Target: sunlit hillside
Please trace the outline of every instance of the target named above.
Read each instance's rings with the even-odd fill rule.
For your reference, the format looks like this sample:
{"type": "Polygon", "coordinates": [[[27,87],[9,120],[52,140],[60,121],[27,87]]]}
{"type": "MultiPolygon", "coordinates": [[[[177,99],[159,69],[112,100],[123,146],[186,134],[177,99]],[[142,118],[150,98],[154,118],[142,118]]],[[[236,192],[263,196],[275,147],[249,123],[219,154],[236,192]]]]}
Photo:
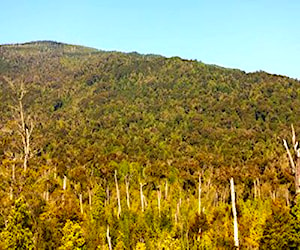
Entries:
{"type": "Polygon", "coordinates": [[[299,247],[299,206],[295,197],[296,189],[292,166],[283,143],[285,138],[297,165],[293,146],[291,127],[293,123],[296,135],[300,134],[300,82],[287,77],[260,72],[249,73],[176,57],[168,58],[157,55],[143,55],[136,53],[107,52],[90,48],[48,41],[41,41],[22,44],[0,45],[0,240],[0,249],[110,249],[213,249],[234,249],[233,225],[229,179],[234,177],[241,249],[286,249],[291,246],[299,247]]]}

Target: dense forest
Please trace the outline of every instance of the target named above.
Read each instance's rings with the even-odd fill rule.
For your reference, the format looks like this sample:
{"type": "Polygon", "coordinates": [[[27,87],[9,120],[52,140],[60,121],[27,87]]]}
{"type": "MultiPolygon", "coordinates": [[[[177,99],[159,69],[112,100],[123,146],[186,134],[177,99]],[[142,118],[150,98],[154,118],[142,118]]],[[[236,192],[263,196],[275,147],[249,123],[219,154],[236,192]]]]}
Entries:
{"type": "Polygon", "coordinates": [[[300,249],[300,204],[297,200],[297,168],[300,164],[297,136],[300,132],[300,81],[283,76],[273,75],[261,71],[252,73],[205,64],[199,61],[133,53],[107,52],[90,48],[46,41],[0,46],[0,249],[234,249],[234,233],[230,186],[230,179],[234,178],[240,249],[300,249]]]}

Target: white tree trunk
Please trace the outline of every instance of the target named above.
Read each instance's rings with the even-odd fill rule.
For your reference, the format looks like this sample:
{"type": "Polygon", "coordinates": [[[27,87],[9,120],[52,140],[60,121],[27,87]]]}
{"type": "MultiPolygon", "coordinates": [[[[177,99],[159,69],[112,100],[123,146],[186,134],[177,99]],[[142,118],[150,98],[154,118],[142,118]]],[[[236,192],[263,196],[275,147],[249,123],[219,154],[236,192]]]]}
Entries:
{"type": "Polygon", "coordinates": [[[21,93],[19,97],[19,110],[21,122],[20,129],[20,134],[22,138],[23,150],[24,158],[23,162],[24,172],[26,172],[27,168],[28,161],[30,156],[30,139],[33,129],[33,124],[31,120],[30,125],[25,122],[23,107],[22,99],[23,99],[25,92],[23,88],[23,86],[21,86],[21,93]]]}
{"type": "Polygon", "coordinates": [[[117,195],[118,207],[118,215],[117,213],[118,218],[120,217],[121,213],[121,206],[120,195],[120,191],[118,186],[117,175],[117,170],[115,170],[115,176],[114,174],[115,179],[116,191],[117,195]]]}
{"type": "Polygon", "coordinates": [[[142,212],[144,212],[144,200],[143,189],[143,185],[145,184],[140,183],[140,194],[141,204],[142,212]]]}
{"type": "Polygon", "coordinates": [[[112,250],[111,239],[109,232],[109,226],[107,226],[107,231],[106,235],[107,239],[108,242],[109,250],[112,250]]]}
{"type": "Polygon", "coordinates": [[[80,211],[82,215],[83,213],[83,207],[82,198],[82,194],[79,194],[80,207],[80,211]]]}
{"type": "Polygon", "coordinates": [[[14,188],[10,187],[10,193],[9,191],[10,196],[9,194],[10,197],[10,200],[13,200],[13,189],[14,188]]]}
{"type": "Polygon", "coordinates": [[[12,179],[14,183],[15,180],[15,164],[13,164],[12,167],[12,179]]]}
{"type": "Polygon", "coordinates": [[[257,189],[256,180],[253,180],[254,190],[254,200],[258,199],[257,198],[257,189]]]}
{"type": "Polygon", "coordinates": [[[158,207],[159,217],[161,217],[161,192],[160,187],[157,191],[157,195],[158,207]]]}
{"type": "Polygon", "coordinates": [[[63,191],[64,191],[62,196],[63,204],[64,206],[65,202],[65,193],[67,185],[67,178],[64,174],[63,185],[63,191]]]}
{"type": "Polygon", "coordinates": [[[176,217],[175,223],[177,223],[179,219],[180,215],[180,200],[177,204],[176,211],[176,213],[175,216],[176,214],[175,219],[176,217]]]}
{"type": "Polygon", "coordinates": [[[167,201],[168,195],[168,182],[166,179],[165,184],[165,198],[167,201]]]}
{"type": "Polygon", "coordinates": [[[235,202],[235,196],[234,181],[232,177],[230,180],[231,192],[232,208],[233,217],[234,221],[234,244],[237,249],[239,249],[239,244],[238,233],[238,229],[237,214],[235,202]]]}
{"type": "Polygon", "coordinates": [[[92,192],[90,188],[88,189],[89,201],[89,207],[91,211],[92,209],[92,192]]]}
{"type": "Polygon", "coordinates": [[[26,172],[29,158],[30,158],[30,139],[33,129],[33,123],[29,116],[25,118],[23,107],[23,99],[26,93],[25,89],[24,88],[24,82],[22,81],[20,82],[20,86],[16,87],[14,81],[9,78],[4,76],[4,78],[16,95],[18,103],[18,107],[15,109],[18,111],[19,121],[19,125],[18,123],[19,128],[17,131],[20,135],[22,139],[23,151],[23,164],[24,172],[26,172]]]}
{"type": "Polygon", "coordinates": [[[129,187],[129,181],[127,177],[125,179],[126,192],[126,196],[127,206],[129,210],[130,208],[130,202],[129,187]]]}
{"type": "Polygon", "coordinates": [[[67,182],[67,178],[64,174],[63,187],[64,192],[66,190],[67,182]]]}
{"type": "Polygon", "coordinates": [[[202,191],[201,187],[202,185],[201,180],[201,176],[199,173],[199,177],[198,190],[198,215],[200,215],[201,211],[201,191],[202,191]]]}
{"type": "Polygon", "coordinates": [[[296,199],[300,194],[300,150],[298,141],[296,141],[296,136],[295,131],[293,125],[291,125],[292,133],[292,141],[294,153],[294,158],[291,152],[285,139],[283,139],[283,143],[289,158],[291,166],[291,170],[294,175],[295,190],[296,194],[296,199]]]}
{"type": "Polygon", "coordinates": [[[106,195],[105,206],[107,206],[110,202],[110,194],[109,187],[107,184],[106,191],[106,195]]]}
{"type": "Polygon", "coordinates": [[[258,197],[259,199],[261,195],[260,192],[260,183],[259,178],[256,178],[257,192],[258,197]]]}

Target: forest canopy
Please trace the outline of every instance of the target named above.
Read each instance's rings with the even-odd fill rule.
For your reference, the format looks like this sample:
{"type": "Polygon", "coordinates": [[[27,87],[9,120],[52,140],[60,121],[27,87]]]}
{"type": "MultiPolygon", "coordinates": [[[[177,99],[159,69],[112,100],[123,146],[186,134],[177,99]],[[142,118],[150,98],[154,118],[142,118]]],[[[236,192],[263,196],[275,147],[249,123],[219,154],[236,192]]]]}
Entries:
{"type": "Polygon", "coordinates": [[[74,249],[151,249],[231,249],[233,245],[233,227],[230,206],[230,191],[229,181],[232,176],[236,184],[236,192],[241,248],[258,249],[274,249],[299,246],[299,205],[295,197],[295,185],[283,139],[292,147],[291,123],[294,127],[296,136],[300,133],[300,82],[295,79],[263,72],[246,73],[237,69],[229,69],[192,60],[134,53],[110,52],[49,41],[0,46],[0,203],[0,228],[1,248],[74,249]],[[15,234],[16,230],[23,230],[21,235],[15,234]],[[201,200],[201,208],[199,212],[199,196],[201,200]]]}

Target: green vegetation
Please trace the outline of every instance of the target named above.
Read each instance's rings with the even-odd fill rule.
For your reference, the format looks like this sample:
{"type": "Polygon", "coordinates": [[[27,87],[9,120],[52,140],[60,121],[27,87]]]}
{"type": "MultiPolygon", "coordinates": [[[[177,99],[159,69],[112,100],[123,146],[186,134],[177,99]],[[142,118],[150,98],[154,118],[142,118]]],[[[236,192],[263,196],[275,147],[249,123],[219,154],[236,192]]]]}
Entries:
{"type": "Polygon", "coordinates": [[[295,199],[294,178],[282,140],[286,138],[290,146],[292,142],[290,125],[294,125],[296,134],[300,135],[300,82],[294,79],[262,72],[248,73],[235,69],[228,69],[198,62],[152,55],[142,55],[135,53],[104,52],[89,48],[46,41],[14,45],[0,45],[0,240],[0,249],[109,249],[110,245],[115,249],[234,249],[233,222],[230,198],[230,177],[234,178],[236,191],[240,249],[296,249],[300,247],[299,232],[299,203],[295,199]],[[199,175],[201,183],[201,203],[199,207],[199,175]],[[27,158],[26,169],[24,163],[27,158]]]}

